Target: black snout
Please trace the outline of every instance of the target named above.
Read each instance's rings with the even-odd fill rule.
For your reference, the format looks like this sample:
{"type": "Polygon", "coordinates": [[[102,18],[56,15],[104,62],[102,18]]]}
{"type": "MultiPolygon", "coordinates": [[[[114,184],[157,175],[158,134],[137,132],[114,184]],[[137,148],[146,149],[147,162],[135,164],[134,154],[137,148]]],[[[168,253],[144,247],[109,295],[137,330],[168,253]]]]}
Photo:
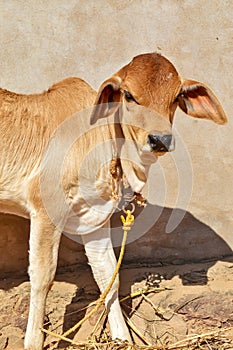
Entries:
{"type": "Polygon", "coordinates": [[[153,151],[158,152],[169,152],[173,150],[174,150],[173,136],[171,134],[161,135],[152,134],[148,135],[148,142],[151,147],[153,151]]]}

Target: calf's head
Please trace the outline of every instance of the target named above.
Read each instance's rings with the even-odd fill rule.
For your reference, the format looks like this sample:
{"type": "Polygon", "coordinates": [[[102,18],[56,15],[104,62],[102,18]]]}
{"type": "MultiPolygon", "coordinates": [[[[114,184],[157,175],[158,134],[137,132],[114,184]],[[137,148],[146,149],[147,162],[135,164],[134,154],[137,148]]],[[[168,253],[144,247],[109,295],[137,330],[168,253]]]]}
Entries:
{"type": "Polygon", "coordinates": [[[124,138],[132,140],[138,144],[140,153],[149,153],[156,156],[163,154],[174,149],[174,142],[172,134],[172,124],[175,111],[178,106],[189,116],[197,118],[209,119],[218,124],[224,124],[227,120],[226,116],[220,103],[210,88],[202,83],[195,81],[182,79],[171,62],[159,54],[153,53],[138,55],[128,64],[107,80],[100,86],[95,103],[96,106],[93,112],[91,119],[92,125],[100,118],[106,117],[113,113],[119,112],[119,118],[124,138]]]}

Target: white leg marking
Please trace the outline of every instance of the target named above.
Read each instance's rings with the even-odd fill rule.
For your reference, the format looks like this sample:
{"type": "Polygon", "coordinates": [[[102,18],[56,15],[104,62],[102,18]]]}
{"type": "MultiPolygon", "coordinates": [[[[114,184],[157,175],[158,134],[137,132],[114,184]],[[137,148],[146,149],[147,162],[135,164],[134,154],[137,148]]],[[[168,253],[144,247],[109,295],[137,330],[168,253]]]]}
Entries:
{"type": "MultiPolygon", "coordinates": [[[[99,230],[87,235],[83,235],[83,242],[85,246],[85,251],[95,279],[102,293],[105,290],[112,276],[116,266],[116,258],[114,253],[110,236],[110,232],[109,223],[99,230]]],[[[131,340],[129,332],[124,320],[119,302],[118,296],[119,282],[119,277],[117,277],[108,295],[107,295],[105,303],[108,314],[108,319],[110,327],[111,333],[113,339],[131,340]]]]}
{"type": "Polygon", "coordinates": [[[43,325],[45,309],[46,298],[53,281],[57,264],[57,258],[60,239],[61,234],[54,228],[52,224],[45,220],[45,217],[41,218],[37,216],[31,218],[30,246],[29,259],[29,272],[31,285],[30,306],[29,315],[24,344],[26,350],[42,350],[44,337],[40,329],[43,325]]]}

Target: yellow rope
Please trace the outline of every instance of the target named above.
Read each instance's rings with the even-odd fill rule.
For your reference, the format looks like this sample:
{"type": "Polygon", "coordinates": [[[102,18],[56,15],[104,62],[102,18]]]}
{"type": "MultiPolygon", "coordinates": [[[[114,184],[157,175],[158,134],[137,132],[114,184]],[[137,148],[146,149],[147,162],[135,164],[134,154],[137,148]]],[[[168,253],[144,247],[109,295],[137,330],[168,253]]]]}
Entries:
{"type": "Polygon", "coordinates": [[[112,287],[113,284],[118,273],[123,259],[127,237],[127,235],[132,226],[134,222],[134,216],[130,210],[126,210],[126,219],[122,214],[121,216],[121,220],[123,224],[123,236],[121,248],[119,256],[115,270],[107,287],[104,291],[100,296],[96,303],[96,306],[88,313],[76,324],[71,328],[61,335],[54,333],[43,328],[41,330],[44,332],[60,339],[62,339],[68,341],[66,337],[72,333],[77,329],[89,318],[96,312],[99,310],[99,309],[103,304],[105,300],[107,295],[112,287]]]}
{"type": "MultiPolygon", "coordinates": [[[[44,328],[41,328],[41,331],[47,334],[59,339],[60,340],[62,340],[70,343],[74,345],[82,345],[82,343],[78,343],[73,341],[73,340],[66,337],[62,335],[58,334],[55,333],[44,328]]],[[[54,349],[58,341],[57,341],[55,345],[54,343],[54,347],[51,348],[54,349]]]]}
{"type": "Polygon", "coordinates": [[[127,210],[126,213],[127,214],[126,219],[122,214],[121,216],[121,220],[123,224],[123,230],[125,234],[126,230],[128,232],[131,228],[132,224],[133,226],[134,220],[134,216],[130,210],[127,210]]]}

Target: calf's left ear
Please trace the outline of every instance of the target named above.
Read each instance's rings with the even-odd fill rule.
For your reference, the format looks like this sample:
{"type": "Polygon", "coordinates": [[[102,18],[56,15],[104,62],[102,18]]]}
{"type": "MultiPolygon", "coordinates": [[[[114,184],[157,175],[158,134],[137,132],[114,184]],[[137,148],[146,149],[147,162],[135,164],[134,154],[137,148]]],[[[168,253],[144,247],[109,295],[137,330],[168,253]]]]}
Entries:
{"type": "Polygon", "coordinates": [[[202,83],[190,80],[184,80],[182,86],[178,99],[179,106],[186,114],[196,118],[208,119],[218,124],[224,124],[228,121],[225,113],[219,101],[215,95],[212,90],[202,83]]]}

